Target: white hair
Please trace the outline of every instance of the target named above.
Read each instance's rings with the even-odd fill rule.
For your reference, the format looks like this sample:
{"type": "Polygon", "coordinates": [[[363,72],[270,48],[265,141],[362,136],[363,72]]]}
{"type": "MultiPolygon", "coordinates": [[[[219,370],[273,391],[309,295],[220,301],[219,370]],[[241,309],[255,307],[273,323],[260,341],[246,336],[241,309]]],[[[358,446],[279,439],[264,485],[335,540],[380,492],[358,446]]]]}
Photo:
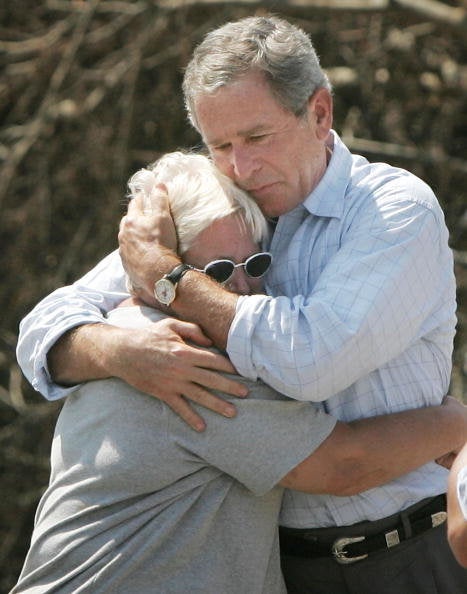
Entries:
{"type": "Polygon", "coordinates": [[[264,216],[255,201],[234,184],[232,180],[218,171],[210,159],[203,155],[178,151],[163,156],[156,162],[134,174],[128,182],[129,198],[142,195],[146,209],[150,210],[153,202],[157,203],[157,196],[163,192],[167,193],[171,211],[178,238],[178,252],[183,255],[199,234],[217,220],[234,213],[239,214],[251,233],[255,242],[260,243],[268,237],[268,226],[264,216]]]}

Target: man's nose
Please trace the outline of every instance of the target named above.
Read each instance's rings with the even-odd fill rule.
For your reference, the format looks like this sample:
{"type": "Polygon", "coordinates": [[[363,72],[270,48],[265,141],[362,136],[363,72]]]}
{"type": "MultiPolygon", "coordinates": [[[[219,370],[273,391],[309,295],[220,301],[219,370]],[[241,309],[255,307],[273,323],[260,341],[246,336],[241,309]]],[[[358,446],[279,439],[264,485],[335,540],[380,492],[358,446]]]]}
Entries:
{"type": "Polygon", "coordinates": [[[248,148],[241,147],[232,149],[231,159],[231,163],[235,179],[242,181],[250,179],[252,175],[256,170],[258,166],[256,161],[250,150],[248,148]]]}

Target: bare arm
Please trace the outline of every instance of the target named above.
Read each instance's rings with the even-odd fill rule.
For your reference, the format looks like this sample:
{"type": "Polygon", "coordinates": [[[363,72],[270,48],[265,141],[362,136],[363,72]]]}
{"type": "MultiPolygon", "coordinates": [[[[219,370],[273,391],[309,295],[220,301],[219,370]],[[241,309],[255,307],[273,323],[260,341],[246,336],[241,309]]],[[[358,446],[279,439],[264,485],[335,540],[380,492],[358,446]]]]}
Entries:
{"type": "Polygon", "coordinates": [[[349,496],[385,483],[449,452],[460,448],[467,438],[467,408],[451,397],[447,397],[443,405],[363,419],[349,423],[338,423],[331,434],[316,451],[286,475],[279,484],[289,488],[310,493],[328,493],[341,496],[349,496]]]}
{"type": "Polygon", "coordinates": [[[192,400],[227,417],[235,416],[235,407],[210,393],[209,389],[214,389],[237,396],[245,396],[247,391],[245,386],[216,372],[236,373],[228,359],[219,354],[192,346],[184,341],[190,341],[206,347],[211,343],[195,325],[169,318],[152,324],[146,328],[131,329],[102,324],[89,324],[77,327],[64,335],[49,351],[48,362],[53,379],[58,383],[69,385],[93,379],[101,379],[112,376],[120,378],[141,391],[149,393],[166,402],[193,428],[202,431],[205,427],[204,421],[185,400],[184,396],[189,395],[192,400]]]}
{"type": "Polygon", "coordinates": [[[456,458],[451,469],[448,484],[447,506],[448,514],[448,539],[452,550],[458,562],[463,566],[467,568],[467,520],[462,513],[457,494],[457,484],[459,472],[467,466],[467,441],[464,446],[456,458]]]}
{"type": "MultiPolygon", "coordinates": [[[[166,198],[162,195],[157,209],[151,214],[144,214],[142,201],[136,198],[130,202],[127,215],[122,219],[119,236],[121,258],[134,286],[138,288],[138,296],[149,305],[161,308],[155,300],[153,292],[154,282],[180,264],[180,259],[176,254],[176,237],[166,198]]],[[[238,297],[224,289],[220,285],[201,273],[189,271],[181,280],[177,288],[177,296],[171,306],[172,311],[181,319],[187,319],[200,326],[219,348],[224,349],[227,343],[228,332],[235,314],[235,308],[238,297]]]]}

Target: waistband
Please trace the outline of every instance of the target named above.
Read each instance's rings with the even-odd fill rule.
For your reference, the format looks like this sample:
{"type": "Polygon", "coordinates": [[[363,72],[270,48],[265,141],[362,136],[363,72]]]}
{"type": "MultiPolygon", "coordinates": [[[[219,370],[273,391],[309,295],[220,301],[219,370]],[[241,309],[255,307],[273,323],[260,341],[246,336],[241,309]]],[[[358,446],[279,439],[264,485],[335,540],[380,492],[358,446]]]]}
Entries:
{"type": "Polygon", "coordinates": [[[423,500],[401,512],[379,520],[362,522],[348,526],[311,529],[299,529],[280,527],[280,545],[282,554],[308,558],[325,557],[332,556],[339,564],[348,564],[365,559],[373,552],[391,548],[424,532],[442,524],[446,519],[446,496],[444,494],[423,500]]]}

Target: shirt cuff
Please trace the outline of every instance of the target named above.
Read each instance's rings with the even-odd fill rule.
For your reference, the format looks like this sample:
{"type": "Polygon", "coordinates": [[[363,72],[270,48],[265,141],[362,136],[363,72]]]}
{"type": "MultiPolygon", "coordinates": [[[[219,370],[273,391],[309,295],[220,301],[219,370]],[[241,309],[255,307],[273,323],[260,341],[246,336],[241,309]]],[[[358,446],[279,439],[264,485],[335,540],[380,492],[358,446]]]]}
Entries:
{"type": "Polygon", "coordinates": [[[33,375],[31,382],[34,389],[42,394],[47,400],[52,401],[58,400],[65,397],[76,390],[81,384],[69,386],[62,386],[56,383],[52,380],[48,366],[47,355],[52,347],[62,335],[76,327],[91,323],[107,323],[107,321],[100,316],[90,314],[86,316],[80,316],[76,319],[67,319],[66,323],[54,325],[47,333],[43,342],[37,344],[32,355],[33,359],[33,375]]]}
{"type": "Polygon", "coordinates": [[[232,363],[235,367],[239,374],[254,381],[258,378],[253,359],[253,355],[252,342],[256,324],[260,321],[263,312],[272,298],[264,295],[254,295],[250,296],[241,296],[237,301],[235,316],[230,328],[227,343],[227,352],[232,363]]]}

